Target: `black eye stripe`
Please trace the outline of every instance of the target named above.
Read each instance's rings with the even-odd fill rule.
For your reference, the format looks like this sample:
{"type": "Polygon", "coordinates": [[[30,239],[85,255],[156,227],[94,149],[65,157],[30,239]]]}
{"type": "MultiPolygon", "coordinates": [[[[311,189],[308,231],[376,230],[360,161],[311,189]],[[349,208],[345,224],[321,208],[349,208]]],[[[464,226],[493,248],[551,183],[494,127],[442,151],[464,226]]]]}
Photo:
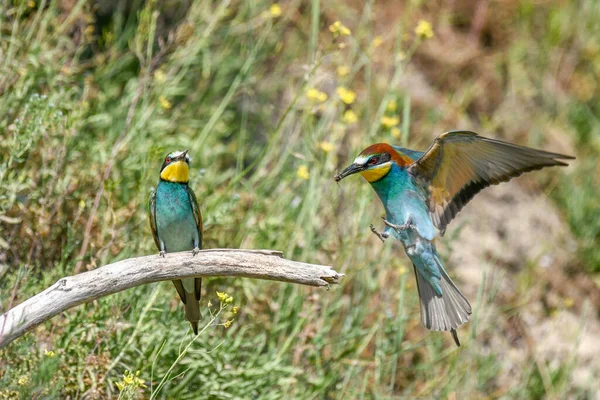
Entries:
{"type": "Polygon", "coordinates": [[[367,164],[369,165],[373,165],[382,164],[387,162],[391,160],[391,158],[390,154],[386,153],[381,153],[383,154],[375,155],[368,159],[367,164]]]}

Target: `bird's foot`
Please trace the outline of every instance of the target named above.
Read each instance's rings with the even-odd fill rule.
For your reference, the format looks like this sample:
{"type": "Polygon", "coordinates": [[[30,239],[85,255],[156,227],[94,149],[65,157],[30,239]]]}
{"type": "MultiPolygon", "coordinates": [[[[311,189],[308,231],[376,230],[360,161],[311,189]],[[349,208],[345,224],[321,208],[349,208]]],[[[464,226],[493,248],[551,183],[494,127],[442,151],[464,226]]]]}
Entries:
{"type": "Polygon", "coordinates": [[[195,256],[200,252],[200,251],[199,247],[195,247],[192,251],[192,255],[195,256]]]}
{"type": "Polygon", "coordinates": [[[416,226],[412,224],[410,217],[409,217],[405,223],[400,225],[394,224],[388,221],[384,218],[383,217],[383,222],[388,226],[392,228],[398,232],[409,230],[407,229],[417,230],[416,226]]]}
{"type": "Polygon", "coordinates": [[[374,233],[383,243],[389,237],[389,233],[385,232],[381,232],[377,231],[375,227],[371,224],[369,226],[372,233],[374,233]]]}
{"type": "Polygon", "coordinates": [[[164,257],[166,257],[166,251],[162,250],[159,252],[159,256],[164,257]]]}

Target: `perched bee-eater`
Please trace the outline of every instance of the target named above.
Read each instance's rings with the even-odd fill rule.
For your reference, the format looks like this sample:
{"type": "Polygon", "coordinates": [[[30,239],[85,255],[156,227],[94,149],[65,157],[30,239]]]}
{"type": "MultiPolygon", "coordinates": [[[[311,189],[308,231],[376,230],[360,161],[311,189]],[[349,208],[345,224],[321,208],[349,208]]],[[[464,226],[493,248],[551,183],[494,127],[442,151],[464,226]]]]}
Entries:
{"type": "MultiPolygon", "coordinates": [[[[159,254],[164,257],[167,252],[176,252],[191,250],[194,257],[202,247],[202,217],[195,194],[188,184],[189,180],[189,159],[188,150],[168,154],[163,163],[160,172],[160,177],[157,188],[150,196],[149,203],[149,220],[155,243],[159,250],[159,254]]],[[[201,317],[199,303],[201,296],[201,278],[187,278],[172,281],[185,308],[185,316],[192,326],[194,334],[198,335],[198,322],[201,317]]]]}
{"type": "Polygon", "coordinates": [[[436,237],[443,235],[447,226],[472,197],[486,187],[507,181],[526,172],[549,166],[567,166],[562,160],[575,159],[570,156],[533,149],[483,137],[468,131],[452,131],[440,135],[425,153],[383,143],[371,145],[361,152],[354,162],[334,178],[337,182],[349,175],[360,173],[371,185],[382,202],[386,213],[384,221],[386,228],[381,234],[371,224],[370,229],[383,241],[391,235],[401,241],[414,267],[421,306],[421,317],[423,325],[430,330],[451,332],[456,345],[461,346],[455,329],[468,321],[471,311],[469,302],[448,276],[437,253],[433,242],[436,237]]]}

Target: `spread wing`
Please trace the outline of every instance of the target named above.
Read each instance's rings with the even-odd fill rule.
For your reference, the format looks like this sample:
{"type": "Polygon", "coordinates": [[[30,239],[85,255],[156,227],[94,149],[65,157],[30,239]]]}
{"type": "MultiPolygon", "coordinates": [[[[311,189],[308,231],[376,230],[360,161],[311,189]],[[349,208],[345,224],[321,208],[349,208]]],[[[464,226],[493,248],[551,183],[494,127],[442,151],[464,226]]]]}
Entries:
{"type": "Polygon", "coordinates": [[[202,233],[203,231],[202,218],[201,214],[195,194],[191,187],[187,186],[187,191],[194,217],[198,230],[200,241],[200,248],[202,248],[202,233]]]}
{"type": "Polygon", "coordinates": [[[526,172],[540,169],[547,166],[567,166],[562,160],[575,159],[570,156],[538,150],[482,137],[473,132],[465,131],[452,131],[440,135],[422,157],[408,167],[409,171],[428,192],[428,208],[433,223],[442,233],[450,222],[474,195],[486,187],[507,181],[526,172]]]}
{"type": "Polygon", "coordinates": [[[154,240],[157,247],[160,251],[160,244],[157,232],[156,217],[156,191],[153,189],[149,197],[148,208],[150,225],[154,240]]]}

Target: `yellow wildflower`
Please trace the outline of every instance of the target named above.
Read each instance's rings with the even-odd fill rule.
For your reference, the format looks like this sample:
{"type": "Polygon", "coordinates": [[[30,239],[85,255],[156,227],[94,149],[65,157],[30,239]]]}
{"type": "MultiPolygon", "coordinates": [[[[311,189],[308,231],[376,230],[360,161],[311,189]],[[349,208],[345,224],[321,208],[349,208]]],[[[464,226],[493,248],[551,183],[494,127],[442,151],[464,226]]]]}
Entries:
{"type": "Polygon", "coordinates": [[[344,114],[342,120],[347,124],[353,124],[357,122],[358,120],[358,118],[356,114],[353,110],[346,110],[344,114]]]}
{"type": "Polygon", "coordinates": [[[227,293],[223,292],[219,292],[217,291],[216,293],[218,297],[219,301],[223,302],[230,296],[227,293]]]}
{"type": "Polygon", "coordinates": [[[350,73],[350,69],[346,66],[338,66],[336,70],[338,76],[343,77],[347,76],[350,73]]]}
{"type": "Polygon", "coordinates": [[[166,79],[166,74],[161,69],[157,69],[154,73],[154,78],[157,83],[163,83],[166,79]]]}
{"type": "Polygon", "coordinates": [[[238,306],[234,306],[232,309],[232,314],[234,314],[234,315],[238,313],[239,309],[239,307],[238,306]]]}
{"type": "Polygon", "coordinates": [[[373,39],[372,44],[372,46],[375,48],[379,47],[383,42],[384,41],[382,37],[383,36],[377,36],[373,39]]]}
{"type": "Polygon", "coordinates": [[[207,304],[207,308],[208,306],[209,308],[213,306],[212,302],[209,300],[207,304]]]}
{"type": "Polygon", "coordinates": [[[126,371],[121,381],[116,383],[117,388],[121,391],[128,390],[134,390],[138,388],[146,388],[145,381],[139,378],[140,374],[140,370],[136,372],[135,375],[129,371],[126,371]]]}
{"type": "Polygon", "coordinates": [[[396,100],[392,100],[387,103],[386,108],[387,111],[392,112],[396,111],[397,107],[397,103],[396,100]]]}
{"type": "Polygon", "coordinates": [[[35,1],[31,0],[27,2],[27,4],[29,8],[34,8],[36,5],[35,1]]]}
{"type": "Polygon", "coordinates": [[[565,307],[570,308],[574,305],[574,300],[572,298],[568,297],[567,296],[564,300],[564,303],[565,307]]]}
{"type": "Polygon", "coordinates": [[[424,39],[428,39],[432,38],[434,34],[431,23],[425,20],[419,20],[417,26],[414,31],[417,36],[424,39]]]}
{"type": "Polygon", "coordinates": [[[344,87],[338,87],[336,91],[340,98],[344,103],[349,105],[353,103],[354,102],[356,98],[356,94],[354,91],[347,89],[344,87]]]}
{"type": "Polygon", "coordinates": [[[400,138],[401,134],[401,130],[399,128],[395,127],[391,129],[391,133],[394,138],[400,138]]]}
{"type": "Polygon", "coordinates": [[[49,358],[54,358],[56,355],[53,351],[45,350],[45,356],[49,358]]]}
{"type": "Polygon", "coordinates": [[[228,294],[225,292],[219,292],[217,291],[216,293],[218,298],[220,302],[228,304],[232,302],[233,302],[233,297],[228,294]]]}
{"type": "Polygon", "coordinates": [[[391,128],[398,125],[400,121],[399,122],[399,118],[395,116],[391,117],[387,116],[383,116],[380,121],[383,126],[387,128],[391,128]]]}
{"type": "Polygon", "coordinates": [[[348,36],[352,34],[351,33],[350,29],[345,26],[339,21],[336,21],[328,27],[331,33],[335,36],[340,35],[344,36],[348,36]]]}
{"type": "Polygon", "coordinates": [[[276,18],[282,15],[282,10],[279,4],[277,3],[276,3],[270,6],[269,10],[271,17],[276,18]]]}
{"type": "Polygon", "coordinates": [[[231,320],[226,321],[223,325],[226,329],[229,328],[234,320],[233,319],[231,320]]]}
{"type": "Polygon", "coordinates": [[[18,380],[17,382],[19,386],[24,386],[28,383],[29,379],[27,376],[21,376],[18,380]]]}
{"type": "Polygon", "coordinates": [[[332,143],[325,141],[323,141],[319,143],[319,147],[322,148],[320,149],[327,153],[333,150],[334,149],[334,145],[332,143]]]}
{"type": "Polygon", "coordinates": [[[321,103],[327,100],[328,97],[326,93],[320,91],[314,88],[311,88],[306,91],[306,96],[311,102],[316,103],[321,103]]]}
{"type": "Polygon", "coordinates": [[[172,103],[163,96],[161,95],[159,98],[159,103],[162,108],[166,110],[171,109],[172,107],[172,103]]]}
{"type": "Polygon", "coordinates": [[[303,180],[308,180],[310,176],[309,171],[307,165],[302,165],[298,168],[297,173],[298,178],[302,179],[303,180]]]}
{"type": "Polygon", "coordinates": [[[339,31],[339,27],[341,26],[341,22],[339,21],[335,21],[333,24],[329,25],[329,31],[332,33],[338,33],[339,31]]]}

